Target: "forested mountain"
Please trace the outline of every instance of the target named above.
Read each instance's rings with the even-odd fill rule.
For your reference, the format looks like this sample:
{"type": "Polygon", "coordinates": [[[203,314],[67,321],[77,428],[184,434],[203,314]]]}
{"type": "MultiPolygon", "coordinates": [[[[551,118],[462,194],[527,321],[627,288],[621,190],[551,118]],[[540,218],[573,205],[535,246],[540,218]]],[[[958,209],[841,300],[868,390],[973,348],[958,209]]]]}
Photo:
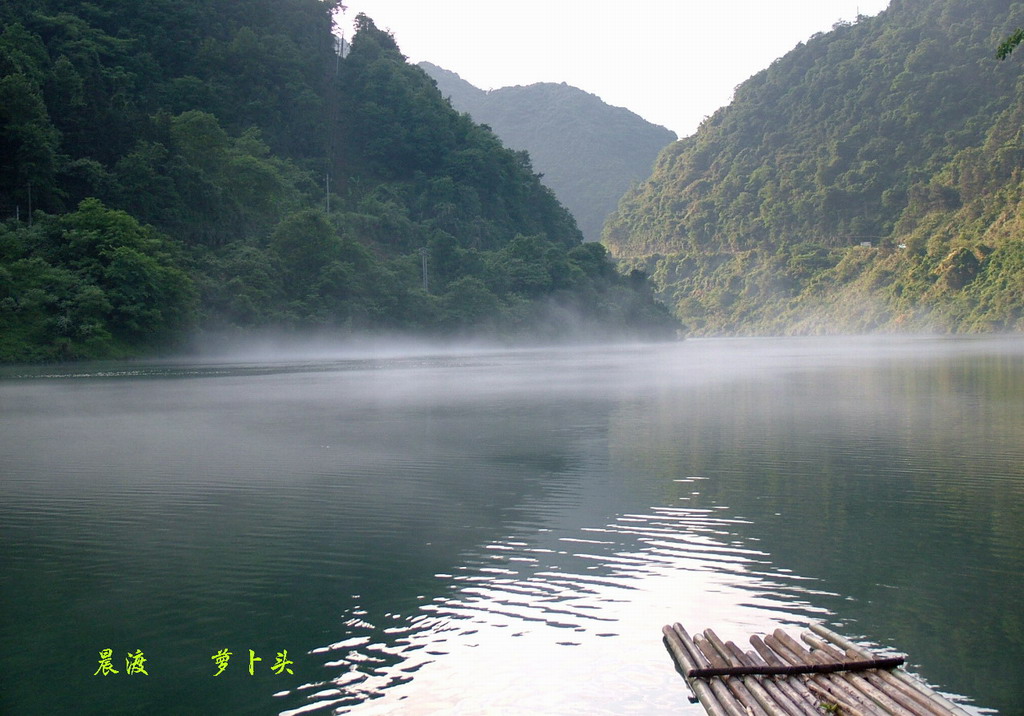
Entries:
{"type": "Polygon", "coordinates": [[[1021,233],[1024,95],[1018,56],[1000,62],[994,57],[1001,40],[1024,24],[1024,4],[1007,0],[893,0],[885,12],[812,37],[737,88],[732,103],[705,121],[696,134],[662,152],[650,177],[627,196],[604,228],[603,241],[617,257],[653,272],[659,291],[694,333],[782,333],[887,330],[987,331],[1024,329],[1024,237],[1021,233]]]}
{"type": "Polygon", "coordinates": [[[641,275],[619,276],[600,245],[584,243],[573,218],[540,182],[526,153],[506,150],[492,132],[453,110],[424,71],[406,63],[394,39],[362,15],[349,53],[342,59],[331,31],[336,0],[146,0],[39,0],[0,7],[0,361],[139,355],[175,346],[197,329],[237,332],[270,327],[335,333],[362,329],[415,331],[449,335],[473,330],[504,337],[557,337],[575,328],[649,335],[671,332],[676,324],[651,297],[641,275]]]}
{"type": "Polygon", "coordinates": [[[566,84],[542,83],[484,91],[463,80],[459,75],[427,62],[418,64],[435,80],[443,96],[448,97],[456,109],[491,127],[507,147],[528,151],[544,182],[573,214],[587,241],[597,240],[606,219],[615,209],[619,200],[633,184],[647,177],[659,152],[676,139],[676,135],[666,128],[650,123],[627,109],[610,106],[596,96],[566,84]]]}

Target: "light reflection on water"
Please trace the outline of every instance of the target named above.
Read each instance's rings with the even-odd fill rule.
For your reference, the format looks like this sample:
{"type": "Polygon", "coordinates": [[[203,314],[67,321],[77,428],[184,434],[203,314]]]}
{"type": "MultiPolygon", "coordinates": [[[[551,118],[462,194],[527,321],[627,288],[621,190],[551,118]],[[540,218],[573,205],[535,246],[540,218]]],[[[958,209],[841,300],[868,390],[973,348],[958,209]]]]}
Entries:
{"type": "Polygon", "coordinates": [[[658,713],[703,712],[687,703],[687,692],[660,642],[660,627],[684,617],[737,636],[830,616],[812,602],[817,592],[809,580],[773,569],[766,553],[744,546],[732,531],[737,521],[718,509],[658,507],[645,514],[625,514],[607,526],[570,532],[547,529],[494,541],[466,559],[455,572],[435,575],[449,590],[421,607],[415,615],[384,614],[377,624],[368,622],[366,610],[358,609],[345,623],[344,639],[317,649],[333,678],[299,687],[310,702],[283,713],[292,714],[333,710],[338,713],[658,713]]]}

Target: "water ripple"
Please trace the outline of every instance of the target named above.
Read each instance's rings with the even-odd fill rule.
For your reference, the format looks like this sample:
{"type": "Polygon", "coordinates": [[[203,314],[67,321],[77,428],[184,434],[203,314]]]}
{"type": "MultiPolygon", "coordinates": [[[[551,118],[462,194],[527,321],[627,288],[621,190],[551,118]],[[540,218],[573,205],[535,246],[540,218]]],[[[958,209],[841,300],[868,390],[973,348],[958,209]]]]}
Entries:
{"type": "MultiPolygon", "coordinates": [[[[634,678],[651,682],[651,692],[668,694],[645,704],[645,713],[679,712],[679,684],[665,684],[664,653],[657,637],[661,625],[690,613],[696,621],[714,623],[727,632],[732,624],[743,629],[804,622],[827,611],[813,605],[815,581],[773,569],[769,554],[742,544],[734,528],[747,522],[716,509],[656,507],[646,514],[624,513],[611,524],[562,532],[552,530],[494,540],[468,556],[456,571],[435,575],[448,589],[409,617],[391,613],[373,623],[352,616],[342,621],[345,638],[312,652],[333,655],[323,666],[336,674],[323,683],[332,687],[307,695],[310,702],[285,713],[290,715],[321,710],[336,713],[413,713],[450,710],[485,711],[497,704],[515,702],[525,710],[580,712],[579,708],[551,702],[553,692],[576,690],[572,676],[587,684],[586,673],[613,651],[634,653],[632,660],[652,667],[634,678]],[[506,693],[498,696],[483,686],[488,668],[502,668],[506,693]],[[560,673],[561,688],[548,689],[540,684],[554,679],[560,673]],[[467,678],[478,671],[481,679],[467,678]]],[[[611,701],[607,713],[628,712],[631,707],[611,701]]]]}

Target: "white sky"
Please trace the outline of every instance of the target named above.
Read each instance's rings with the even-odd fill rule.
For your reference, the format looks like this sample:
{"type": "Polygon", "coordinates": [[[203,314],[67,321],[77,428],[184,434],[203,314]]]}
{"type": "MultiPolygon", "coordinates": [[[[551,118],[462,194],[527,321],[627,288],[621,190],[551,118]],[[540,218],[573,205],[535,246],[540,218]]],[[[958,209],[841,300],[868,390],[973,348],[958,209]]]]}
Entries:
{"type": "Polygon", "coordinates": [[[360,11],[369,15],[380,29],[390,30],[410,62],[428,61],[455,72],[479,88],[489,89],[540,82],[566,82],[601,97],[606,103],[627,108],[650,121],[668,127],[682,137],[693,133],[703,118],[730,101],[734,87],[818,31],[827,32],[838,20],[853,21],[858,14],[875,15],[888,6],[888,0],[529,0],[345,0],[346,39],[351,39],[351,21],[360,11]]]}

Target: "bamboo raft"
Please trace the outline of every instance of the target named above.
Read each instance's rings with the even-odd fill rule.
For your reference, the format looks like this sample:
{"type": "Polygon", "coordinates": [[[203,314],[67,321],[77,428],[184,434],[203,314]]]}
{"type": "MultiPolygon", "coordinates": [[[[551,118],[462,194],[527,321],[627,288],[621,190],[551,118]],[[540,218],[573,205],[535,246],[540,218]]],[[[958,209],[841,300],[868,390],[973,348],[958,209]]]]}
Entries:
{"type": "Polygon", "coordinates": [[[743,651],[733,642],[723,643],[711,629],[691,637],[679,623],[663,627],[664,641],[694,696],[691,701],[699,701],[710,716],[819,716],[823,714],[840,714],[844,716],[871,716],[885,714],[901,716],[969,716],[967,712],[898,667],[904,663],[904,657],[880,657],[824,627],[812,625],[809,633],[801,634],[803,645],[780,629],[762,638],[755,635],[749,638],[754,650],[743,651]]]}

